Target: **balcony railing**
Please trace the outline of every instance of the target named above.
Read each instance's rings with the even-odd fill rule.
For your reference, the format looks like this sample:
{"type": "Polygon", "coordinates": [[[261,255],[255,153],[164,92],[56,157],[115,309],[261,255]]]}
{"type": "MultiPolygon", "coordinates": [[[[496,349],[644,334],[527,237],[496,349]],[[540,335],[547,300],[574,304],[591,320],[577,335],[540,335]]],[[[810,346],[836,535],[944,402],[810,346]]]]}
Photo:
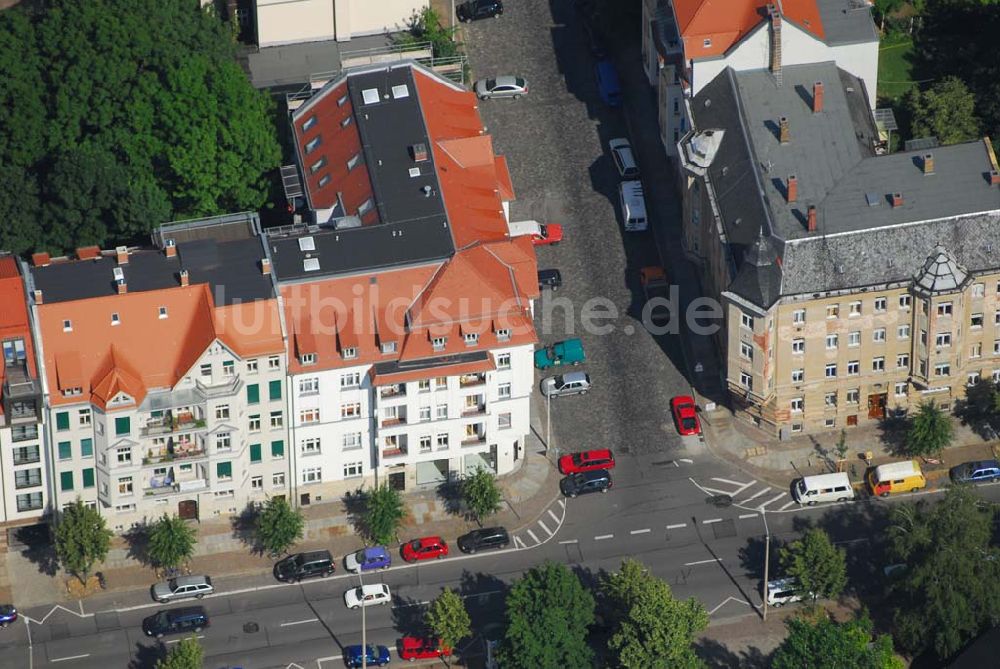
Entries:
{"type": "Polygon", "coordinates": [[[19,465],[32,464],[40,461],[40,451],[37,449],[27,452],[23,457],[18,454],[16,450],[15,451],[13,459],[13,465],[19,465]]]}
{"type": "Polygon", "coordinates": [[[15,476],[15,489],[22,489],[40,486],[42,485],[42,479],[40,475],[35,476],[21,477],[15,476]]]}
{"type": "Polygon", "coordinates": [[[205,449],[192,443],[189,447],[183,447],[179,445],[163,449],[159,452],[150,449],[142,460],[142,465],[149,465],[188,459],[203,457],[206,455],[205,449]]]}
{"type": "Polygon", "coordinates": [[[38,430],[37,425],[18,425],[11,428],[11,437],[13,442],[19,442],[31,440],[36,440],[38,437],[38,430]]]}
{"type": "Polygon", "coordinates": [[[381,427],[389,427],[401,425],[405,425],[407,421],[405,416],[397,416],[392,418],[385,418],[382,420],[381,427]]]}
{"type": "Polygon", "coordinates": [[[486,374],[468,374],[460,376],[460,387],[465,388],[486,384],[486,374]]]}
{"type": "Polygon", "coordinates": [[[382,453],[382,457],[385,459],[400,457],[404,456],[408,453],[408,449],[406,445],[396,446],[383,448],[382,453]]]}
{"type": "Polygon", "coordinates": [[[405,384],[397,384],[389,386],[380,387],[380,398],[388,398],[405,396],[406,392],[406,388],[405,384]]]}
{"type": "Polygon", "coordinates": [[[210,382],[205,384],[200,378],[196,380],[196,386],[199,392],[207,398],[212,398],[222,396],[228,396],[236,394],[242,384],[242,380],[237,376],[232,377],[225,377],[221,382],[217,383],[210,382]]]}
{"type": "Polygon", "coordinates": [[[484,432],[484,434],[478,434],[467,436],[461,442],[462,446],[478,445],[486,442],[486,436],[484,432]]]}
{"type": "Polygon", "coordinates": [[[177,482],[167,484],[150,486],[144,487],[144,495],[148,497],[190,492],[202,490],[208,488],[209,482],[203,479],[193,479],[193,480],[177,482]]]}
{"type": "Polygon", "coordinates": [[[167,415],[161,418],[152,419],[147,422],[145,426],[141,428],[140,432],[142,436],[155,436],[193,429],[198,429],[205,428],[207,423],[204,418],[197,418],[188,412],[177,416],[167,415]]]}
{"type": "Polygon", "coordinates": [[[472,416],[481,414],[485,413],[486,409],[485,404],[479,404],[475,405],[468,405],[463,408],[462,415],[464,417],[472,416]]]}

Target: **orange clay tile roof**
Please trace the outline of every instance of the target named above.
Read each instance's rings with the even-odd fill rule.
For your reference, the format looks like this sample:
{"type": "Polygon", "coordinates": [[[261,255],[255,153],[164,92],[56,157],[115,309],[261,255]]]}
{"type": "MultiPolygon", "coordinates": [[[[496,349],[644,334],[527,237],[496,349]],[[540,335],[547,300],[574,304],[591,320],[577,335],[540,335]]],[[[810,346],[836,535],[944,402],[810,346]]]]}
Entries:
{"type": "MultiPolygon", "coordinates": [[[[762,0],[673,0],[673,6],[684,47],[685,59],[692,60],[721,56],[768,19],[767,6],[769,2],[762,0]]],[[[780,5],[783,17],[822,40],[825,36],[816,0],[783,0],[780,5]]]]}
{"type": "Polygon", "coordinates": [[[43,339],[46,368],[51,388],[50,400],[53,405],[90,401],[103,408],[118,392],[126,392],[139,405],[151,389],[170,389],[182,378],[210,344],[217,339],[243,358],[283,352],[283,345],[276,300],[272,299],[215,307],[209,284],[194,285],[38,305],[40,333],[43,339]],[[61,390],[82,386],[84,395],[64,397],[61,390]],[[64,331],[64,320],[71,321],[72,331],[64,331]],[[167,318],[160,318],[160,307],[167,308],[167,318]],[[118,325],[112,325],[112,313],[118,314],[118,325]]]}
{"type": "MultiPolygon", "coordinates": [[[[17,260],[12,256],[0,257],[0,306],[0,339],[20,338],[24,342],[27,368],[30,378],[37,378],[37,371],[23,284],[17,266],[17,260]]],[[[0,364],[0,387],[5,379],[5,365],[0,364]]],[[[0,415],[4,412],[0,403],[0,415]]]]}

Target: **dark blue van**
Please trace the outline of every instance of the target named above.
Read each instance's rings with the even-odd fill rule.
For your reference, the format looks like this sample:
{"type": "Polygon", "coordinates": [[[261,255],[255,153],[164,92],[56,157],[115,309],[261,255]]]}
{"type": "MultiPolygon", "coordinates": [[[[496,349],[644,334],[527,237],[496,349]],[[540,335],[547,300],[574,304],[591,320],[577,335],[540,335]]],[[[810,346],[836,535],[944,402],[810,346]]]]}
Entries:
{"type": "Polygon", "coordinates": [[[617,73],[613,64],[610,60],[605,59],[597,62],[595,66],[595,75],[598,88],[601,98],[608,106],[617,107],[621,106],[622,102],[622,98],[621,89],[617,73]]]}

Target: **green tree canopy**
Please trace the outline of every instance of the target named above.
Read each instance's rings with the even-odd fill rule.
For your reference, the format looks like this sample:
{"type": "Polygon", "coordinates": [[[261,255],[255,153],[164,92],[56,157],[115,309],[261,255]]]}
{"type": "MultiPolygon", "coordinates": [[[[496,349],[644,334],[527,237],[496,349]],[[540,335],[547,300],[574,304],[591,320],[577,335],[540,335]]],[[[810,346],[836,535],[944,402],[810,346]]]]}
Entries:
{"type": "Polygon", "coordinates": [[[426,615],[426,622],[433,634],[441,639],[444,644],[453,650],[461,640],[472,635],[470,618],[462,598],[453,589],[445,589],[439,596],[432,601],[426,615]]]}
{"type": "Polygon", "coordinates": [[[501,507],[502,496],[494,475],[483,467],[479,467],[473,475],[467,477],[462,481],[461,490],[462,497],[469,509],[478,521],[497,512],[501,507]]]}
{"type": "Polygon", "coordinates": [[[813,601],[819,598],[837,598],[847,585],[845,551],[834,546],[826,532],[818,528],[811,528],[798,540],[781,549],[780,558],[782,565],[788,575],[797,579],[804,592],[812,593],[813,601]]]}
{"type": "Polygon", "coordinates": [[[256,541],[261,548],[272,555],[279,555],[302,538],[305,522],[303,515],[299,510],[293,509],[284,497],[275,497],[267,500],[257,517],[255,525],[256,541]]]}
{"type": "Polygon", "coordinates": [[[202,669],[204,652],[196,637],[189,637],[183,639],[178,643],[169,648],[165,656],[156,662],[155,669],[202,669]]]}
{"type": "Polygon", "coordinates": [[[97,510],[85,505],[78,499],[63,510],[55,527],[55,550],[60,563],[66,571],[75,575],[82,583],[86,583],[93,565],[105,559],[110,548],[110,544],[113,534],[107,527],[104,519],[97,510]]]}
{"type": "Polygon", "coordinates": [[[893,669],[903,669],[905,663],[894,653],[892,638],[888,635],[873,636],[873,624],[865,612],[860,618],[838,623],[825,616],[813,621],[800,618],[787,619],[788,635],[776,651],[771,662],[772,669],[893,669]]]}
{"type": "Polygon", "coordinates": [[[924,502],[893,506],[889,531],[891,558],[907,567],[891,582],[889,602],[896,608],[894,614],[896,637],[904,647],[916,653],[930,648],[941,658],[947,658],[1000,617],[1000,550],[990,545],[996,508],[979,498],[966,485],[948,488],[943,499],[931,506],[924,502]]]}
{"type": "Polygon", "coordinates": [[[650,574],[643,564],[631,558],[622,561],[621,570],[607,577],[602,584],[603,606],[612,629],[612,636],[609,643],[613,665],[629,669],[692,669],[704,666],[693,650],[694,636],[708,625],[709,617],[702,604],[693,598],[683,601],[675,599],[667,582],[650,574]]]}
{"type": "Polygon", "coordinates": [[[547,562],[531,569],[511,587],[506,600],[507,629],[501,651],[501,667],[530,667],[534,669],[565,669],[569,667],[587,667],[591,665],[592,653],[586,641],[588,628],[594,621],[594,599],[581,583],[578,577],[563,564],[547,562]]]}
{"type": "Polygon", "coordinates": [[[9,170],[22,173],[15,184],[0,186],[0,213],[16,212],[12,226],[0,226],[0,247],[20,252],[37,249],[63,250],[83,245],[123,242],[144,237],[150,228],[172,218],[209,215],[264,206],[268,194],[264,174],[279,164],[281,156],[271,115],[273,104],[268,94],[254,90],[236,61],[233,34],[213,13],[185,0],[66,0],[35,11],[23,4],[0,13],[0,161],[0,175],[9,170]]]}
{"type": "Polygon", "coordinates": [[[908,454],[916,456],[924,456],[939,453],[951,443],[953,432],[953,427],[949,416],[931,402],[922,402],[917,413],[912,419],[905,438],[905,449],[908,454]]]}
{"type": "Polygon", "coordinates": [[[193,556],[197,536],[194,528],[178,516],[169,516],[165,514],[149,527],[147,538],[147,552],[154,563],[165,568],[176,568],[193,556]]]}
{"type": "Polygon", "coordinates": [[[980,137],[980,122],[975,112],[975,100],[972,93],[961,79],[952,76],[939,81],[923,92],[915,87],[908,93],[905,102],[911,121],[911,136],[916,137],[937,137],[942,144],[953,144],[976,139],[980,137]]]}
{"type": "Polygon", "coordinates": [[[405,515],[405,507],[399,492],[386,484],[379,485],[367,495],[365,506],[364,523],[365,528],[372,542],[383,545],[393,543],[396,539],[399,528],[405,515]]]}

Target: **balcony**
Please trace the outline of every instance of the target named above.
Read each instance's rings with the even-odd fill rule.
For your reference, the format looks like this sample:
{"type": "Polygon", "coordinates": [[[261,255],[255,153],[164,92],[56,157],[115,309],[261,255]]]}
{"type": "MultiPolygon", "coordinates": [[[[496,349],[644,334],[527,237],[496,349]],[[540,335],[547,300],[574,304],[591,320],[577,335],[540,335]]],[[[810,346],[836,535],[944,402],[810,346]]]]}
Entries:
{"type": "Polygon", "coordinates": [[[407,415],[404,407],[396,407],[393,412],[383,417],[380,424],[380,427],[392,427],[407,424],[407,415]]]}
{"type": "Polygon", "coordinates": [[[205,419],[190,411],[177,412],[167,411],[162,416],[150,419],[140,430],[141,436],[156,436],[188,430],[206,428],[206,423],[205,419]]]}
{"type": "Polygon", "coordinates": [[[481,424],[467,426],[466,433],[461,443],[464,446],[470,446],[485,443],[486,439],[486,434],[485,427],[481,424]]]}
{"type": "Polygon", "coordinates": [[[231,377],[223,377],[218,380],[212,379],[205,381],[201,378],[196,379],[196,388],[201,395],[206,398],[213,398],[231,396],[239,392],[242,385],[242,380],[237,376],[231,377]]]}
{"type": "Polygon", "coordinates": [[[39,439],[38,438],[38,430],[37,425],[16,425],[11,428],[11,436],[13,442],[19,442],[39,439]]]}
{"type": "Polygon", "coordinates": [[[164,468],[164,473],[143,478],[143,492],[145,496],[157,496],[178,493],[187,493],[206,489],[209,485],[207,471],[204,466],[196,466],[190,471],[181,471],[175,467],[164,468]]]}
{"type": "Polygon", "coordinates": [[[36,463],[40,461],[40,452],[38,448],[20,447],[22,448],[15,448],[13,452],[13,464],[16,466],[36,463]]]}
{"type": "Polygon", "coordinates": [[[395,385],[384,386],[379,389],[379,394],[380,398],[385,399],[389,398],[402,397],[406,395],[406,388],[405,384],[393,384],[395,385]]]}
{"type": "Polygon", "coordinates": [[[209,485],[208,480],[193,480],[169,484],[163,484],[144,488],[144,495],[147,497],[152,497],[182,493],[186,494],[207,489],[209,485]]]}
{"type": "Polygon", "coordinates": [[[465,404],[463,407],[461,415],[464,417],[473,416],[485,413],[486,409],[485,398],[481,395],[470,395],[465,398],[465,404]]]}
{"type": "Polygon", "coordinates": [[[42,478],[39,470],[36,469],[31,472],[24,473],[24,475],[20,472],[15,472],[15,488],[19,490],[28,488],[37,487],[42,485],[42,478]]]}
{"type": "Polygon", "coordinates": [[[459,384],[461,388],[466,388],[484,385],[486,382],[486,374],[466,374],[460,376],[459,384]]]}
{"type": "Polygon", "coordinates": [[[142,465],[150,465],[196,458],[203,457],[207,454],[204,447],[193,441],[183,440],[176,441],[171,440],[170,444],[156,448],[151,448],[146,450],[146,454],[142,461],[142,465]]]}
{"type": "Polygon", "coordinates": [[[389,459],[406,456],[408,452],[407,446],[403,446],[399,446],[387,447],[382,450],[382,459],[389,459]]]}

